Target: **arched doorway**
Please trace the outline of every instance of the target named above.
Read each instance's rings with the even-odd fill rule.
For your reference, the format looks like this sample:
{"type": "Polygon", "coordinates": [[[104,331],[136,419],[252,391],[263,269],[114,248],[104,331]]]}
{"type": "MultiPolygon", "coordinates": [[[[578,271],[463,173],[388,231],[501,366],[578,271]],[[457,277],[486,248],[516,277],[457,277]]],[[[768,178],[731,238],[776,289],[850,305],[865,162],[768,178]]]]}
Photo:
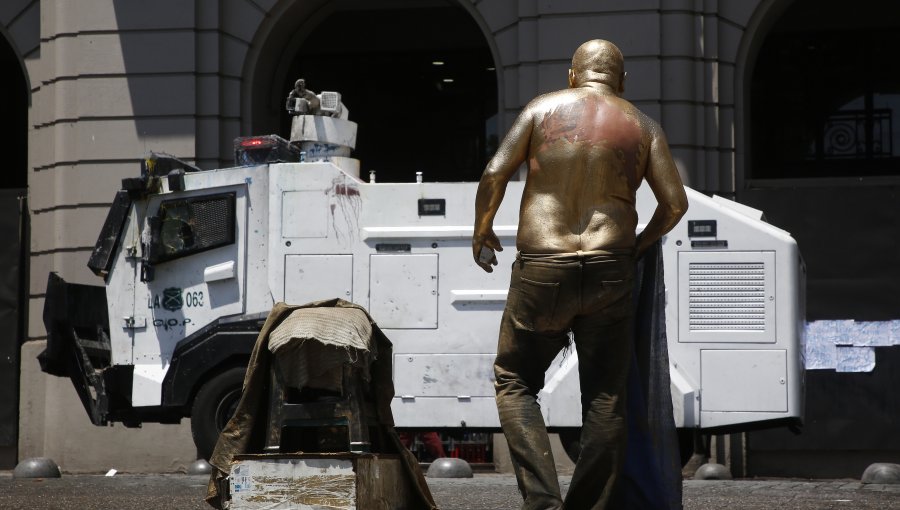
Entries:
{"type": "Polygon", "coordinates": [[[844,320],[869,321],[873,334],[846,335],[811,332],[807,335],[806,363],[811,369],[806,372],[806,427],[799,437],[785,431],[751,432],[748,437],[747,470],[752,476],[858,477],[871,462],[900,462],[900,441],[893,441],[899,399],[893,390],[900,372],[900,346],[868,347],[880,327],[900,318],[900,236],[900,210],[897,206],[900,189],[900,73],[893,61],[900,50],[900,4],[892,0],[858,0],[851,5],[837,0],[798,0],[768,3],[781,10],[767,32],[749,35],[761,39],[745,95],[750,99],[749,147],[744,188],[739,191],[739,200],[764,211],[769,221],[790,232],[797,241],[807,267],[807,321],[821,321],[823,329],[844,320]],[[867,373],[844,373],[843,362],[861,354],[873,354],[873,365],[867,373]]]}
{"type": "Polygon", "coordinates": [[[27,186],[27,122],[29,95],[26,79],[21,62],[6,38],[0,33],[0,91],[0,120],[0,138],[3,142],[3,164],[0,170],[0,240],[0,265],[3,269],[0,278],[0,366],[0,469],[9,469],[15,466],[17,459],[19,383],[19,347],[25,337],[25,320],[27,268],[27,211],[24,200],[27,186]]]}
{"type": "MultiPolygon", "coordinates": [[[[477,180],[497,144],[497,74],[492,53],[478,24],[457,0],[429,0],[413,2],[339,0],[315,9],[310,2],[298,2],[294,9],[304,7],[306,14],[294,17],[294,34],[277,49],[269,41],[261,52],[282,54],[278,61],[267,63],[263,54],[254,77],[252,130],[289,131],[289,119],[282,109],[283,99],[297,78],[306,78],[307,86],[314,91],[331,90],[340,92],[353,120],[360,125],[355,156],[360,159],[363,176],[375,169],[380,182],[413,182],[416,171],[422,171],[428,181],[456,181],[477,180]],[[258,94],[274,95],[275,102],[258,94]]],[[[272,31],[274,41],[287,25],[286,21],[272,31]]]]}
{"type": "Polygon", "coordinates": [[[900,4],[891,0],[862,0],[849,9],[846,3],[838,0],[798,0],[789,6],[768,35],[759,52],[752,78],[752,178],[762,179],[883,176],[900,174],[900,68],[894,64],[900,45],[900,4]]]}

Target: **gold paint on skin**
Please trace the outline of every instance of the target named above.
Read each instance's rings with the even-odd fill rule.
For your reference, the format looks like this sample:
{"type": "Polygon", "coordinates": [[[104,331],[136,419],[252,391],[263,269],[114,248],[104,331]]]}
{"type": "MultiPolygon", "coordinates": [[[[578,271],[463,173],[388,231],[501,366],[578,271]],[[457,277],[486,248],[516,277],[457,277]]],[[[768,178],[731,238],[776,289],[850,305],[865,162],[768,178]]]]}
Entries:
{"type": "Polygon", "coordinates": [[[478,260],[483,246],[500,252],[503,248],[493,230],[493,221],[504,195],[507,184],[522,163],[526,163],[528,171],[520,209],[517,248],[521,253],[562,253],[635,248],[638,256],[676,225],[687,209],[687,198],[664,134],[658,124],[620,96],[624,91],[624,60],[618,48],[608,41],[594,40],[583,44],[575,53],[569,73],[569,88],[539,96],[530,102],[516,120],[483,173],[476,197],[476,217],[473,240],[473,253],[476,263],[490,273],[497,257],[484,261],[478,260]],[[634,236],[638,220],[635,205],[635,194],[642,180],[646,180],[659,203],[640,238],[634,236]]]}

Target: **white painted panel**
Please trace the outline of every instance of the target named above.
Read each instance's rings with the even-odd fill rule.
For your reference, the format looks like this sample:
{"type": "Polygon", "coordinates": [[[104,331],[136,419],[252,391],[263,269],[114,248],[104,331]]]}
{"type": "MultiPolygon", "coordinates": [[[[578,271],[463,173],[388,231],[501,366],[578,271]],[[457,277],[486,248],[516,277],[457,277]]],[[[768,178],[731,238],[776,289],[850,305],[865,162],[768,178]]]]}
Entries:
{"type": "Polygon", "coordinates": [[[494,381],[493,368],[494,354],[396,354],[393,365],[395,394],[402,397],[440,396],[461,397],[494,396],[494,381]]]}
{"type": "Polygon", "coordinates": [[[325,190],[313,190],[311,191],[283,191],[282,210],[282,238],[326,238],[328,233],[329,197],[325,190]]]}
{"type": "Polygon", "coordinates": [[[286,255],[285,260],[284,302],[291,304],[303,304],[314,301],[338,297],[352,302],[352,255],[286,255]]]}
{"type": "Polygon", "coordinates": [[[787,412],[787,356],[785,350],[701,350],[701,411],[738,412],[787,412]]]}
{"type": "Polygon", "coordinates": [[[370,313],[382,329],[437,329],[438,281],[438,254],[378,254],[370,256],[370,313]]]}
{"type": "Polygon", "coordinates": [[[398,427],[426,427],[430,428],[451,427],[461,427],[464,421],[466,427],[483,427],[500,428],[499,420],[495,397],[474,397],[467,399],[460,399],[456,397],[430,397],[408,398],[394,397],[391,408],[395,422],[398,427]]]}
{"type": "Polygon", "coordinates": [[[161,405],[161,394],[160,387],[168,369],[168,365],[150,364],[135,364],[134,369],[132,385],[132,404],[134,407],[153,406],[161,405]]]}

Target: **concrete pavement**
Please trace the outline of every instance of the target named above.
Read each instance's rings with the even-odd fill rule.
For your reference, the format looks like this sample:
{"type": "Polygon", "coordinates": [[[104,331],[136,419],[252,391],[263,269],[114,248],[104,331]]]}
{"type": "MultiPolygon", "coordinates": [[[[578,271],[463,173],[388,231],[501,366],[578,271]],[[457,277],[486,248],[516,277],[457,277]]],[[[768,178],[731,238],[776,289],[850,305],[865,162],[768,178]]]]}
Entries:
{"type": "MultiPolygon", "coordinates": [[[[684,482],[683,502],[685,510],[770,510],[774,509],[809,510],[840,509],[845,510],[867,510],[900,509],[900,485],[865,485],[853,480],[749,480],[701,481],[688,480],[684,482]]],[[[476,475],[475,479],[458,479],[428,480],[436,501],[442,510],[517,510],[521,502],[513,475],[476,475]]],[[[560,477],[562,489],[566,490],[571,477],[560,477]]]]}
{"type": "MultiPolygon", "coordinates": [[[[59,479],[13,479],[10,472],[0,473],[0,509],[83,510],[206,510],[210,508],[203,501],[208,477],[180,475],[118,475],[111,477],[96,475],[64,475],[59,479]]],[[[852,480],[761,480],[697,481],[689,480],[684,483],[684,510],[767,510],[779,508],[794,510],[820,510],[824,509],[859,510],[900,509],[900,485],[864,485],[852,480]]],[[[503,474],[479,474],[471,479],[428,479],[429,484],[441,510],[517,510],[521,502],[513,475],[503,474]]],[[[567,488],[570,477],[560,477],[563,489],[567,488]]]]}
{"type": "Polygon", "coordinates": [[[689,480],[684,482],[684,506],[686,510],[719,510],[723,509],[764,510],[783,508],[794,510],[813,510],[836,509],[848,510],[869,509],[900,509],[900,485],[869,484],[865,486],[856,480],[760,480],[749,479],[745,480],[715,481],[699,481],[689,480]]]}

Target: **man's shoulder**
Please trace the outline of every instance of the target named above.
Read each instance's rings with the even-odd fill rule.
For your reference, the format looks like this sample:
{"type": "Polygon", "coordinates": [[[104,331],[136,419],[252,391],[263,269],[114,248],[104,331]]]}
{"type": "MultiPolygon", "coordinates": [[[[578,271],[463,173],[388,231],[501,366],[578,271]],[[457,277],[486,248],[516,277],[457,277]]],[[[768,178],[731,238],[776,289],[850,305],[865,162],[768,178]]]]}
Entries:
{"type": "Polygon", "coordinates": [[[526,108],[542,108],[548,106],[560,104],[577,99],[577,95],[573,89],[562,89],[542,94],[537,96],[529,102],[526,108]]]}
{"type": "Polygon", "coordinates": [[[644,131],[651,137],[655,139],[663,135],[663,131],[661,125],[655,120],[638,109],[634,108],[638,113],[638,117],[640,120],[641,125],[644,131]]]}
{"type": "Polygon", "coordinates": [[[626,105],[625,109],[629,110],[629,114],[636,118],[640,125],[642,131],[647,135],[654,138],[658,136],[662,131],[660,124],[632,103],[620,97],[620,101],[626,105]]]}

